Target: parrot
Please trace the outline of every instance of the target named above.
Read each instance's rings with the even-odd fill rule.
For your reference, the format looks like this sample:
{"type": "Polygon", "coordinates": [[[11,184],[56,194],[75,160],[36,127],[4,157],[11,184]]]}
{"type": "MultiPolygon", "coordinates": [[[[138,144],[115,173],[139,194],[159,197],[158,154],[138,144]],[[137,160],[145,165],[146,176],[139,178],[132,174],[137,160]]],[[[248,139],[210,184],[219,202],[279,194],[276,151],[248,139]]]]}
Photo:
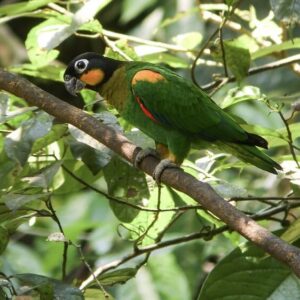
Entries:
{"type": "Polygon", "coordinates": [[[282,170],[281,166],[258,148],[269,148],[266,140],[260,136],[246,131],[237,123],[233,117],[218,106],[206,92],[192,82],[165,66],[141,61],[123,61],[109,58],[95,52],[89,52],[76,56],[68,65],[64,74],[64,83],[67,91],[74,96],[84,88],[96,91],[111,105],[117,110],[121,117],[155,141],[155,151],[145,149],[138,154],[135,162],[137,166],[148,155],[157,155],[161,160],[154,170],[153,177],[158,180],[165,169],[169,167],[180,166],[188,154],[191,148],[200,148],[202,144],[207,145],[213,145],[232,154],[241,160],[273,174],[277,174],[277,170],[282,170]]]}

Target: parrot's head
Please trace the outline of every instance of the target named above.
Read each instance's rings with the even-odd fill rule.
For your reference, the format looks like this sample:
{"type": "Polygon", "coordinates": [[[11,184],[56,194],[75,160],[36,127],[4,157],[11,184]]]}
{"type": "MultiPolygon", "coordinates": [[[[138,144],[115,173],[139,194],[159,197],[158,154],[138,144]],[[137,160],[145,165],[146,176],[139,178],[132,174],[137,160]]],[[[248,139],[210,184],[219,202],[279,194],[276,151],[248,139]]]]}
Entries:
{"type": "Polygon", "coordinates": [[[113,73],[122,63],[122,62],[108,58],[96,53],[91,52],[87,52],[77,56],[69,63],[65,71],[64,76],[65,87],[70,94],[75,95],[81,90],[85,88],[96,90],[111,77],[113,73]]]}

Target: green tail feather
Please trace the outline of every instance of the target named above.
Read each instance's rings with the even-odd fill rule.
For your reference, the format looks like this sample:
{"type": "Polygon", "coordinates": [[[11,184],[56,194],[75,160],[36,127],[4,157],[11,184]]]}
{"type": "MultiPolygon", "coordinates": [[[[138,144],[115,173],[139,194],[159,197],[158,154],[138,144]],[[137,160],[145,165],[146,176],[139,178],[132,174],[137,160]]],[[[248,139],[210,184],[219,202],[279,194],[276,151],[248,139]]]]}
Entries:
{"type": "Polygon", "coordinates": [[[227,152],[231,153],[238,158],[247,163],[254,165],[259,168],[274,174],[277,174],[277,170],[282,170],[281,166],[264,153],[257,148],[253,146],[244,145],[229,143],[226,144],[222,143],[222,145],[217,145],[221,149],[225,150],[227,152]]]}
{"type": "Polygon", "coordinates": [[[241,160],[245,162],[253,165],[261,169],[277,175],[277,170],[282,170],[281,166],[260,150],[257,147],[239,144],[219,142],[215,142],[214,144],[201,140],[194,143],[192,147],[196,149],[208,149],[220,151],[229,153],[233,155],[241,160]]]}

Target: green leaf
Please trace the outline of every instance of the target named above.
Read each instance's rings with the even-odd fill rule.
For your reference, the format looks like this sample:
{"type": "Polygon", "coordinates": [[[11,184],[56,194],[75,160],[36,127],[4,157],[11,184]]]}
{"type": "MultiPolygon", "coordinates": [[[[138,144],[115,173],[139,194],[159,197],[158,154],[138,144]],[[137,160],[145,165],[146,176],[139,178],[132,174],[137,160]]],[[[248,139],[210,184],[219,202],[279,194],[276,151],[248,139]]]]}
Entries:
{"type": "MultiPolygon", "coordinates": [[[[137,273],[137,269],[133,268],[122,268],[124,269],[120,269],[102,274],[98,278],[102,286],[111,286],[118,283],[118,284],[122,284],[134,277],[135,277],[136,273],[137,273]]],[[[97,285],[94,281],[93,283],[93,287],[97,286],[97,285]]]]}
{"type": "Polygon", "coordinates": [[[153,5],[156,1],[157,0],[146,0],[139,2],[139,5],[136,4],[136,2],[129,0],[126,0],[122,1],[122,10],[121,21],[122,23],[126,23],[132,20],[139,15],[144,11],[153,5]]]}
{"type": "Polygon", "coordinates": [[[151,54],[143,56],[143,61],[152,62],[150,63],[159,64],[166,64],[173,68],[187,68],[189,65],[188,61],[185,59],[181,57],[177,56],[167,53],[153,53],[155,54],[151,54]]]}
{"type": "Polygon", "coordinates": [[[221,104],[221,106],[223,109],[235,104],[245,101],[255,100],[256,101],[260,100],[265,99],[265,95],[261,93],[261,91],[258,87],[252,86],[245,86],[241,87],[236,87],[229,90],[226,96],[221,104]]]}
{"type": "Polygon", "coordinates": [[[251,54],[251,57],[253,60],[261,57],[276,53],[292,49],[299,49],[300,47],[300,38],[294,38],[293,40],[285,41],[279,44],[276,44],[271,46],[260,48],[256,51],[251,54]]]}
{"type": "Polygon", "coordinates": [[[239,299],[255,299],[259,300],[272,299],[299,299],[299,295],[300,281],[293,275],[290,269],[274,258],[265,256],[265,252],[254,246],[247,243],[246,245],[233,251],[222,260],[213,270],[207,278],[201,290],[199,300],[216,299],[220,300],[239,299]],[[282,292],[284,296],[278,297],[282,292]]]}
{"type": "Polygon", "coordinates": [[[276,19],[283,21],[287,23],[293,23],[300,22],[300,1],[298,0],[270,0],[271,7],[274,12],[276,19]]]}
{"type": "MultiPolygon", "coordinates": [[[[160,299],[178,300],[189,299],[193,299],[190,290],[189,283],[184,273],[184,270],[180,267],[175,255],[170,252],[166,252],[160,255],[156,255],[151,258],[148,263],[150,272],[149,277],[152,277],[155,284],[155,290],[160,294],[160,299]]],[[[209,300],[209,298],[205,299],[209,300]]]]}
{"type": "MultiPolygon", "coordinates": [[[[136,204],[140,204],[143,198],[149,198],[149,193],[148,188],[144,173],[137,169],[115,156],[111,160],[109,164],[104,168],[104,176],[107,183],[108,189],[109,194],[115,197],[120,198],[129,203],[136,204]]],[[[110,203],[114,213],[119,220],[123,222],[129,222],[133,220],[137,215],[139,211],[135,209],[122,204],[112,202],[110,203]]]]}
{"type": "Polygon", "coordinates": [[[44,198],[47,197],[47,193],[41,194],[24,195],[20,194],[9,193],[3,196],[2,197],[2,198],[8,208],[12,210],[16,210],[24,205],[29,203],[33,201],[39,200],[44,198]]]}
{"type": "Polygon", "coordinates": [[[102,290],[94,288],[95,289],[86,289],[84,292],[84,299],[87,300],[114,300],[114,298],[109,294],[108,293],[104,294],[104,292],[102,290]],[[108,298],[107,296],[108,294],[108,298]]]}
{"type": "Polygon", "coordinates": [[[55,162],[49,166],[46,167],[41,169],[38,173],[33,176],[28,177],[24,177],[21,179],[23,182],[27,182],[30,186],[34,187],[49,188],[52,182],[53,178],[56,174],[61,166],[62,162],[58,161],[59,162],[55,162]]]}
{"type": "Polygon", "coordinates": [[[173,39],[175,42],[177,44],[187,49],[193,49],[197,47],[201,42],[203,38],[202,34],[198,32],[189,32],[187,33],[181,34],[174,37],[173,39]]]}
{"type": "MultiPolygon", "coordinates": [[[[48,80],[59,81],[61,82],[63,78],[63,74],[65,70],[62,66],[55,65],[40,66],[39,67],[40,63],[36,63],[38,64],[25,64],[14,66],[9,67],[9,71],[30,76],[35,77],[46,79],[48,80]]],[[[43,62],[42,61],[42,65],[45,63],[43,62]]]]}
{"type": "Polygon", "coordinates": [[[57,2],[54,0],[32,0],[30,1],[29,1],[12,4],[7,5],[0,7],[0,16],[5,15],[9,15],[9,16],[23,13],[30,12],[46,5],[51,2],[57,2]]]}
{"type": "Polygon", "coordinates": [[[19,280],[22,284],[31,286],[35,290],[36,290],[40,293],[41,299],[49,300],[52,299],[76,300],[83,300],[84,298],[81,292],[78,288],[65,284],[58,280],[44,276],[28,273],[22,274],[15,274],[13,277],[19,280]]]}
{"type": "Polygon", "coordinates": [[[35,117],[28,120],[22,124],[22,126],[15,130],[13,132],[6,136],[4,144],[5,150],[8,157],[12,160],[17,162],[21,165],[25,164],[29,155],[31,151],[32,146],[36,139],[40,138],[45,135],[50,131],[52,124],[52,118],[47,114],[43,112],[39,112],[35,117]]]}
{"type": "Polygon", "coordinates": [[[300,238],[300,219],[298,219],[290,225],[286,231],[280,236],[280,238],[289,243],[293,243],[294,242],[300,238]]]}
{"type": "Polygon", "coordinates": [[[7,229],[2,226],[0,226],[0,254],[2,254],[6,248],[9,241],[9,233],[7,229]]]}
{"type": "Polygon", "coordinates": [[[250,53],[247,44],[246,45],[243,39],[236,38],[238,39],[230,40],[225,40],[224,43],[225,56],[226,60],[226,64],[238,81],[240,81],[245,77],[247,76],[251,60],[250,53]]]}
{"type": "Polygon", "coordinates": [[[32,147],[32,153],[35,153],[39,151],[45,147],[59,140],[64,136],[65,136],[68,131],[68,128],[66,124],[57,124],[53,125],[50,131],[45,135],[40,138],[37,138],[34,143],[32,147]]]}

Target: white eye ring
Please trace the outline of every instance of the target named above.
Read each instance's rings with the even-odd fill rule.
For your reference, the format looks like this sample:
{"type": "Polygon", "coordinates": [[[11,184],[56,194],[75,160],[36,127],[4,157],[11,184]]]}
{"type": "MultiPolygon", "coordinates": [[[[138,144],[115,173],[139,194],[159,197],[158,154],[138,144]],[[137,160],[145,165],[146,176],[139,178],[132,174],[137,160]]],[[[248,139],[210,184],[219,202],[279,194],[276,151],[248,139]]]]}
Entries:
{"type": "Polygon", "coordinates": [[[74,65],[75,70],[79,73],[80,73],[84,72],[88,65],[89,61],[86,59],[81,59],[77,61],[76,61],[74,65]]]}

